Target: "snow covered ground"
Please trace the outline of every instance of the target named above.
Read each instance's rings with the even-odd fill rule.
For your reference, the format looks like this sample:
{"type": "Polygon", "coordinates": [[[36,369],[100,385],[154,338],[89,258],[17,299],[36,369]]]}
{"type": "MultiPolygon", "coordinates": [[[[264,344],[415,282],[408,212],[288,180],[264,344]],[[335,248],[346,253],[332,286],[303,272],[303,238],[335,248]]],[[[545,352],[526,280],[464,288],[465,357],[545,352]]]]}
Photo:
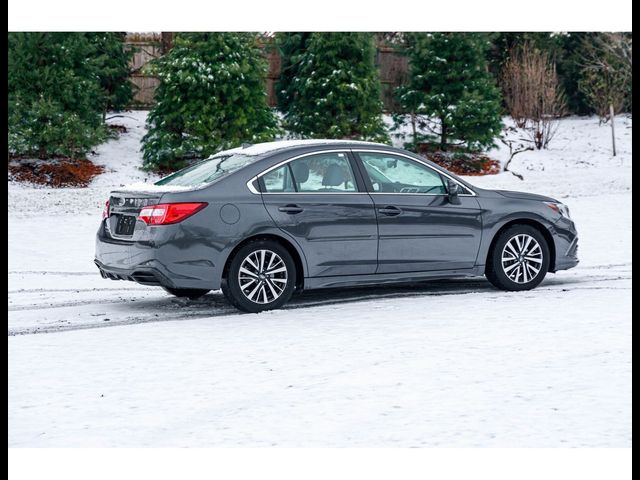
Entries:
{"type": "MultiPolygon", "coordinates": [[[[239,313],[227,305],[219,291],[194,302],[172,298],[159,289],[101,279],[92,263],[94,236],[108,191],[114,186],[156,179],[140,170],[139,140],[144,133],[144,112],[130,112],[112,122],[126,125],[130,131],[100,147],[92,160],[108,168],[88,189],[51,189],[9,184],[8,446],[86,447],[97,446],[362,446],[631,447],[631,160],[631,118],[617,117],[619,156],[610,156],[610,130],[593,118],[564,119],[549,151],[518,154],[510,167],[524,176],[524,182],[509,173],[468,179],[479,186],[531,191],[554,196],[568,204],[580,231],[580,266],[548,277],[536,290],[521,293],[496,291],[483,279],[431,282],[411,286],[311,292],[296,298],[286,309],[254,315],[239,313]]],[[[507,154],[501,149],[491,154],[502,161],[507,154]]]]}

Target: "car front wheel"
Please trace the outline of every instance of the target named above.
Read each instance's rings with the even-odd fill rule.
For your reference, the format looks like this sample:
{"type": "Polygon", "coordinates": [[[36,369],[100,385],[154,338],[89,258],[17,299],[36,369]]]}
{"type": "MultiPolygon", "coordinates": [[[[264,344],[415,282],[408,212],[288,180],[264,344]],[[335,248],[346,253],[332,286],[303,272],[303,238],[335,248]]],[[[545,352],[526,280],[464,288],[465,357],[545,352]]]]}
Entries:
{"type": "Polygon", "coordinates": [[[287,250],[277,242],[270,240],[257,240],[249,243],[238,250],[232,259],[222,285],[222,291],[229,302],[242,311],[256,313],[261,311],[279,308],[289,300],[294,292],[296,281],[296,271],[293,259],[287,250]]]}
{"type": "Polygon", "coordinates": [[[519,291],[533,289],[542,282],[548,270],[550,261],[550,253],[548,245],[543,235],[534,227],[527,225],[514,225],[502,232],[497,239],[493,248],[487,265],[486,276],[491,283],[498,288],[510,291],[519,291]]]}

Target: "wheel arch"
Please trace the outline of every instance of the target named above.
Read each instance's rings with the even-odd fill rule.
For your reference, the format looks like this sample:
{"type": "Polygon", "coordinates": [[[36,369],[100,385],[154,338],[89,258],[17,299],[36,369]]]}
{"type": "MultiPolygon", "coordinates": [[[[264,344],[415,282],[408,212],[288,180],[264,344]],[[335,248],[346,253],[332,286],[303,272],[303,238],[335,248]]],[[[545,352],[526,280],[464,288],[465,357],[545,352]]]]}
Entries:
{"type": "Polygon", "coordinates": [[[284,237],[273,233],[259,233],[244,239],[234,246],[228,255],[226,259],[222,273],[222,278],[226,279],[230,265],[237,251],[249,243],[260,240],[270,240],[278,243],[287,250],[292,257],[296,268],[296,290],[302,290],[304,287],[305,268],[302,253],[298,249],[291,241],[284,237]]]}
{"type": "Polygon", "coordinates": [[[556,262],[556,252],[555,243],[552,235],[548,228],[542,223],[536,220],[529,218],[517,218],[508,221],[499,228],[494,234],[487,252],[485,260],[485,265],[489,265],[491,256],[496,242],[500,235],[509,228],[515,225],[527,225],[532,227],[539,231],[543,236],[548,246],[550,254],[549,265],[548,271],[552,273],[555,272],[556,262]]]}

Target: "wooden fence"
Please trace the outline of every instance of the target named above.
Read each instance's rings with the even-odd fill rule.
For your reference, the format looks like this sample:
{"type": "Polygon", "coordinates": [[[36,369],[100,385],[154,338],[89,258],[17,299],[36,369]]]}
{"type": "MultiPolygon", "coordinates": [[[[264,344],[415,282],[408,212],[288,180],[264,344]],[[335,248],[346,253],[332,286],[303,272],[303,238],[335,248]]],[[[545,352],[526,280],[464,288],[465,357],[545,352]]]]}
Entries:
{"type": "Polygon", "coordinates": [[[144,67],[152,60],[159,57],[164,53],[161,38],[161,34],[157,33],[150,34],[127,34],[126,46],[134,51],[130,63],[131,70],[130,79],[134,86],[134,96],[131,108],[148,108],[153,105],[155,90],[160,82],[158,78],[150,75],[144,71],[144,67]]]}
{"type": "MultiPolygon", "coordinates": [[[[131,108],[150,108],[154,102],[154,93],[159,83],[159,79],[146,72],[144,67],[149,61],[162,55],[169,48],[171,43],[163,33],[129,33],[127,37],[127,46],[133,50],[130,79],[134,85],[135,93],[131,108]]],[[[381,96],[386,111],[395,111],[398,106],[393,93],[395,88],[406,81],[408,69],[408,62],[406,57],[396,49],[385,46],[378,46],[376,54],[376,65],[378,69],[382,86],[381,96]]],[[[275,86],[280,75],[281,59],[277,50],[270,45],[265,45],[265,53],[269,66],[265,81],[269,105],[277,106],[277,100],[275,86]]]]}

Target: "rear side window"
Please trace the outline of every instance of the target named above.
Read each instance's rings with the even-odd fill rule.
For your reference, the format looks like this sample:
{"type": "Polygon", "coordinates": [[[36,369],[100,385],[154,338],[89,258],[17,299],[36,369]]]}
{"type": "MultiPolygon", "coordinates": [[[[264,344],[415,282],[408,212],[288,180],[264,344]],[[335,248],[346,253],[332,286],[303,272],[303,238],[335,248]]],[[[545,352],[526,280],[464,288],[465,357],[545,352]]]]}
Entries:
{"type": "Polygon", "coordinates": [[[289,165],[286,164],[269,172],[262,176],[266,193],[267,192],[275,193],[288,192],[295,192],[294,182],[290,170],[289,165]]]}
{"type": "Polygon", "coordinates": [[[319,153],[288,162],[284,165],[261,176],[266,193],[295,192],[301,193],[344,192],[353,192],[357,191],[354,175],[346,153],[319,153]]]}

